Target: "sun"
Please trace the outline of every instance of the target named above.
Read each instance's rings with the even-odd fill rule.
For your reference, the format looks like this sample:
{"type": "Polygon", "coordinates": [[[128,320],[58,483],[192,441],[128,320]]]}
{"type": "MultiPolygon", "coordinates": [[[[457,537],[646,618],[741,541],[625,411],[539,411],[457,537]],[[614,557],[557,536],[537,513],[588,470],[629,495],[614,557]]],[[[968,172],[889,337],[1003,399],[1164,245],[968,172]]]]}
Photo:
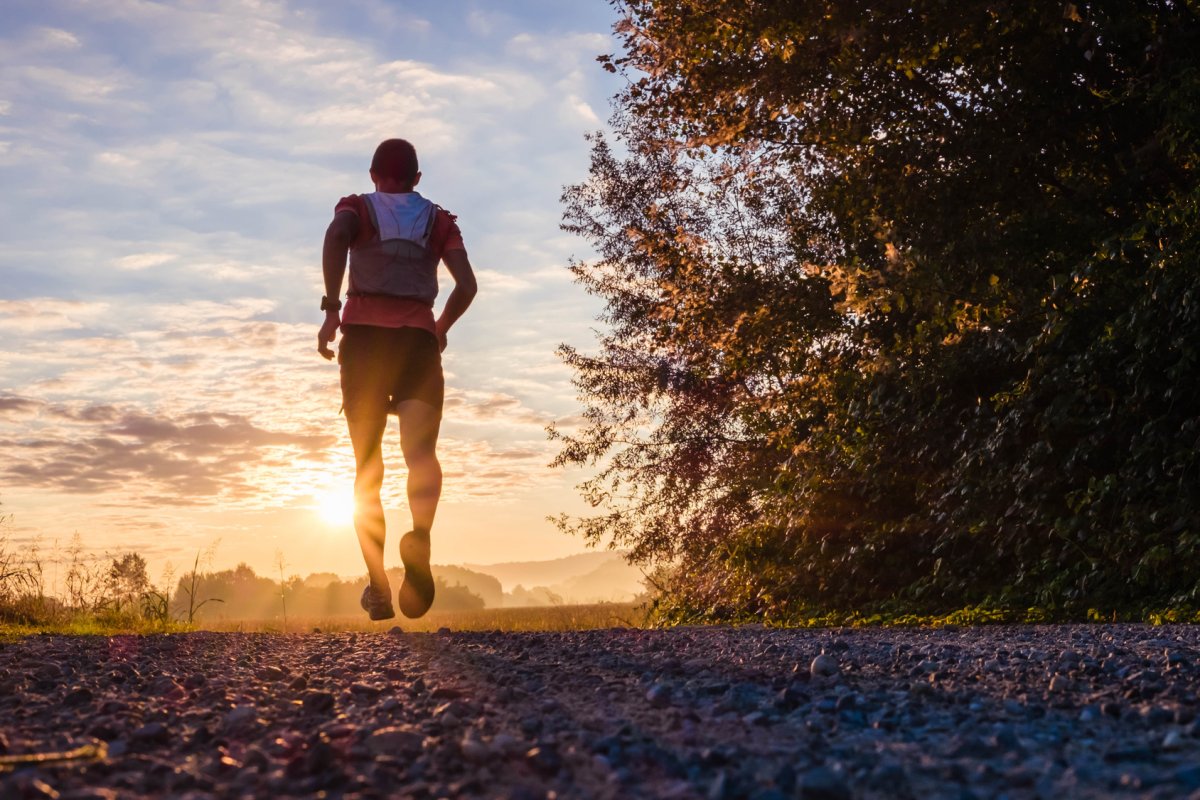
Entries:
{"type": "Polygon", "coordinates": [[[315,507],[318,513],[325,522],[333,524],[348,524],[352,522],[354,511],[354,503],[353,490],[348,487],[346,489],[330,490],[314,497],[316,503],[315,507]]]}

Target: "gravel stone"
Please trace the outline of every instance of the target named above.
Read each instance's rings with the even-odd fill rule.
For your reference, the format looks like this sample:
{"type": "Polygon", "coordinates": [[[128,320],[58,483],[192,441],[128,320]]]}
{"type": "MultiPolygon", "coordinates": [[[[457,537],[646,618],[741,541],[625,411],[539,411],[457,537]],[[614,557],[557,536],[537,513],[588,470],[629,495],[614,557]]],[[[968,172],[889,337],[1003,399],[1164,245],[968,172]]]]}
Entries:
{"type": "Polygon", "coordinates": [[[670,686],[662,683],[654,683],[646,693],[646,699],[651,707],[659,709],[665,708],[670,705],[672,693],[670,686]]]}
{"type": "Polygon", "coordinates": [[[844,780],[830,768],[823,766],[819,766],[805,772],[799,779],[799,797],[803,800],[849,800],[852,796],[851,790],[844,780]]]}
{"type": "Polygon", "coordinates": [[[420,753],[425,739],[423,734],[414,730],[398,727],[388,727],[373,732],[366,741],[368,751],[377,756],[383,755],[412,756],[420,753]]]}
{"type": "Polygon", "coordinates": [[[806,797],[1012,798],[1123,797],[1165,800],[1200,792],[1199,628],[1184,626],[1093,625],[912,629],[784,630],[753,626],[531,633],[351,634],[337,632],[276,634],[196,633],[165,636],[77,637],[35,636],[0,645],[0,750],[7,755],[62,751],[103,740],[109,757],[0,774],[0,798],[37,796],[36,780],[65,797],[381,797],[397,791],[417,797],[579,797],[748,798],[755,800],[806,797]]]}
{"type": "Polygon", "coordinates": [[[314,690],[305,692],[302,699],[303,708],[307,711],[315,713],[324,713],[332,710],[335,704],[335,698],[333,694],[327,691],[314,690]]]}
{"type": "Polygon", "coordinates": [[[837,658],[828,654],[822,653],[813,659],[810,666],[810,674],[814,677],[828,677],[836,675],[840,672],[840,665],[837,658]]]}

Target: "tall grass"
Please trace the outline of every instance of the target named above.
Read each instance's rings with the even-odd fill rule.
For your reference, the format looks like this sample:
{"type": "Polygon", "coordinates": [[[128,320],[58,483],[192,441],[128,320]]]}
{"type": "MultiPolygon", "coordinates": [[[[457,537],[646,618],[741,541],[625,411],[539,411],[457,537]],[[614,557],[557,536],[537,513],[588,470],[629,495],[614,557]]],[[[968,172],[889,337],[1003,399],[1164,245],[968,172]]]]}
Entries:
{"type": "Polygon", "coordinates": [[[399,616],[391,620],[372,622],[364,615],[327,617],[289,618],[286,630],[280,620],[250,620],[224,619],[205,622],[201,628],[206,630],[248,632],[319,632],[379,632],[398,627],[405,632],[434,632],[446,627],[453,631],[559,631],[643,627],[646,623],[644,606],[631,603],[601,603],[582,605],[567,605],[451,611],[431,611],[420,619],[412,620],[399,616]]]}
{"type": "MultiPolygon", "coordinates": [[[[0,638],[42,633],[113,635],[117,633],[144,633],[202,630],[255,632],[386,631],[397,626],[407,632],[430,632],[445,628],[460,631],[559,631],[642,626],[646,621],[645,608],[632,603],[459,610],[433,610],[418,621],[400,617],[384,622],[370,622],[365,614],[297,617],[291,614],[275,619],[242,619],[235,617],[199,617],[196,612],[209,602],[222,602],[221,598],[201,594],[200,555],[172,592],[174,573],[169,566],[157,585],[145,575],[144,561],[134,554],[94,556],[87,552],[77,534],[64,550],[49,553],[49,562],[62,569],[61,595],[47,593],[44,565],[48,558],[35,546],[18,551],[0,528],[0,638]]],[[[285,586],[281,566],[280,588],[285,586]]]]}

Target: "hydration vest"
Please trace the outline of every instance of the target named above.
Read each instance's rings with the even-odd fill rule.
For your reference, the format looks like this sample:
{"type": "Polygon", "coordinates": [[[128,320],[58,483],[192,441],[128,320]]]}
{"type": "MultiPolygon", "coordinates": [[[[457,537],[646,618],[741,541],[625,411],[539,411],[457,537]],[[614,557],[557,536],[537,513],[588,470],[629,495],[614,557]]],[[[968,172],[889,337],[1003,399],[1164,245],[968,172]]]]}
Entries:
{"type": "Polygon", "coordinates": [[[415,192],[396,194],[376,192],[362,195],[376,234],[367,242],[349,251],[349,293],[361,295],[385,295],[420,300],[432,306],[438,293],[437,268],[440,257],[428,247],[438,212],[436,205],[415,192]]]}

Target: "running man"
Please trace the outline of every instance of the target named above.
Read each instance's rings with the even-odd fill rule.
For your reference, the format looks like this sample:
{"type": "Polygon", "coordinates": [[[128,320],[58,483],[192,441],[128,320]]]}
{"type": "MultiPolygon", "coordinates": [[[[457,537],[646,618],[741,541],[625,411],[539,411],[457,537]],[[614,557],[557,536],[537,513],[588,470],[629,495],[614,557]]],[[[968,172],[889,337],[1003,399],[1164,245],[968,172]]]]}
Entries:
{"type": "Polygon", "coordinates": [[[400,538],[400,553],[406,574],[397,596],[401,611],[409,618],[421,617],[430,607],[435,593],[430,567],[430,533],[441,490],[442,472],[435,452],[442,414],[444,387],[440,353],[447,347],[447,332],[468,308],[476,293],[476,281],[454,216],[414,191],[421,177],[414,147],[403,139],[389,139],[379,144],[369,170],[376,192],[344,197],[335,206],[334,217],[325,234],[322,261],[325,291],[320,307],[327,315],[318,335],[318,352],[328,360],[335,355],[328,345],[342,328],[342,340],[337,353],[344,410],[356,460],[354,524],[370,579],[361,600],[372,621],[395,617],[389,583],[384,567],[385,521],[380,495],[384,469],[381,447],[389,413],[398,414],[402,454],[408,469],[407,493],[413,529],[400,538]],[[438,264],[443,260],[456,283],[440,316],[434,319],[438,264]],[[349,254],[349,285],[344,312],[339,297],[349,254]]]}

